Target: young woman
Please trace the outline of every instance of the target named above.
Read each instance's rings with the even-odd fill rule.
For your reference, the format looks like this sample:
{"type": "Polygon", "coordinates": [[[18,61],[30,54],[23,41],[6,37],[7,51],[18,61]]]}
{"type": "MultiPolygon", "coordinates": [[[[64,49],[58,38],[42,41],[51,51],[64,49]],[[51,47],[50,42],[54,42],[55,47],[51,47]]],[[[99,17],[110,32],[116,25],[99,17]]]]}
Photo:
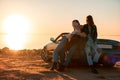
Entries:
{"type": "MultiPolygon", "coordinates": [[[[54,51],[53,58],[53,63],[51,68],[50,69],[50,70],[54,70],[56,68],[58,61],[59,57],[60,59],[60,66],[59,71],[62,71],[64,68],[65,57],[65,53],[67,50],[68,44],[75,33],[76,34],[77,34],[81,32],[80,29],[80,27],[81,29],[80,24],[78,20],[74,20],[72,21],[72,25],[74,29],[74,31],[73,32],[65,36],[64,35],[62,39],[61,40],[61,41],[57,47],[54,51]]],[[[71,59],[68,59],[67,63],[69,63],[69,60],[71,59]]],[[[70,58],[71,58],[71,57],[70,56],[70,58]]]]}
{"type": "Polygon", "coordinates": [[[86,18],[86,23],[88,23],[83,26],[83,30],[86,34],[88,39],[87,42],[85,50],[87,56],[87,60],[92,72],[97,74],[99,72],[95,69],[95,65],[97,64],[99,57],[99,55],[97,51],[96,43],[97,37],[97,29],[95,24],[94,23],[93,19],[91,15],[88,15],[86,18]],[[91,53],[92,52],[94,52],[95,53],[93,57],[91,53]]]}

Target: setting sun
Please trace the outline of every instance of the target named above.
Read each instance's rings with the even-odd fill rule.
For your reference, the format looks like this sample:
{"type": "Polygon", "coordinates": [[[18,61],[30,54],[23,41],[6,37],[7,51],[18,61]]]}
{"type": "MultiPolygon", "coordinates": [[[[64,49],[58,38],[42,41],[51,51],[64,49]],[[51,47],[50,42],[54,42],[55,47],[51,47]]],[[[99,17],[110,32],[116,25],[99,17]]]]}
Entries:
{"type": "Polygon", "coordinates": [[[11,15],[5,18],[3,26],[4,32],[8,34],[7,35],[5,39],[5,42],[8,46],[9,47],[13,49],[21,49],[24,45],[27,39],[26,33],[27,34],[29,32],[30,28],[30,23],[28,19],[22,15],[14,14],[15,15],[11,15]]]}

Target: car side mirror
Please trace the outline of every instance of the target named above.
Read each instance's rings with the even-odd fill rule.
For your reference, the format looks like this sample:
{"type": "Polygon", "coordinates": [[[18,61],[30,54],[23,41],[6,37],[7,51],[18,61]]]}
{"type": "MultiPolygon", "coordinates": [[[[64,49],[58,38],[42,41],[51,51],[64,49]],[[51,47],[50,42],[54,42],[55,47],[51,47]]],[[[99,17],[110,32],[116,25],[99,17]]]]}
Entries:
{"type": "Polygon", "coordinates": [[[51,36],[50,41],[54,42],[55,39],[52,37],[51,36]]]}

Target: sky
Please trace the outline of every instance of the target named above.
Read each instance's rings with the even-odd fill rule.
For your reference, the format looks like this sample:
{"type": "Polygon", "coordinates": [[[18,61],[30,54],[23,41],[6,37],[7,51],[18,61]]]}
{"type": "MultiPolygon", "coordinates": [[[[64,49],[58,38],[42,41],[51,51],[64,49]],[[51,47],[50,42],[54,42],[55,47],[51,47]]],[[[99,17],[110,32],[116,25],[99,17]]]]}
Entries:
{"type": "MultiPolygon", "coordinates": [[[[22,33],[26,34],[35,35],[39,35],[39,37],[45,35],[55,36],[63,32],[70,32],[73,30],[72,25],[72,20],[77,19],[78,19],[81,25],[85,24],[86,22],[86,16],[88,15],[92,15],[95,23],[97,27],[98,33],[98,37],[101,38],[101,37],[106,38],[113,38],[113,37],[110,36],[117,36],[113,39],[119,40],[120,42],[120,25],[119,27],[120,19],[120,0],[0,0],[0,35],[5,34],[7,33],[9,34],[11,30],[12,32],[14,32],[13,34],[17,33],[15,32],[10,29],[14,29],[16,27],[9,26],[8,22],[9,23],[12,21],[18,24],[16,31],[23,30],[25,27],[26,29],[27,30],[22,33]],[[6,18],[10,17],[9,16],[13,16],[16,15],[23,15],[18,17],[25,17],[21,19],[21,22],[19,20],[19,23],[14,21],[12,18],[10,18],[10,21],[6,22],[6,18]],[[20,29],[19,26],[21,24],[25,24],[24,23],[26,20],[27,25],[27,29],[26,26],[22,25],[24,28],[20,29]],[[9,31],[9,33],[6,31],[8,30],[3,30],[6,24],[9,31]],[[23,21],[24,21],[23,23],[22,22],[23,21]]],[[[32,48],[31,45],[27,46],[24,48],[28,47],[32,48]]],[[[37,39],[36,41],[36,46],[38,47],[39,43],[37,46],[37,39]]],[[[36,48],[35,45],[33,48],[36,48]]],[[[48,39],[47,41],[44,43],[47,43],[48,39]]],[[[39,41],[42,40],[41,38],[39,41]]],[[[29,43],[31,42],[30,40],[29,43]]]]}

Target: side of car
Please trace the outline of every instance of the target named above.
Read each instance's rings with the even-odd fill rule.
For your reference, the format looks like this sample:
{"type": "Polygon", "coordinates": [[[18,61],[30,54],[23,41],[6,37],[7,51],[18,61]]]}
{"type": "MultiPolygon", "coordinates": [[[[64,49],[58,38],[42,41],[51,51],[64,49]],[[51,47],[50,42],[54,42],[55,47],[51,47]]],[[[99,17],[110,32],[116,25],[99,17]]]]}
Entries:
{"type": "Polygon", "coordinates": [[[45,45],[42,50],[41,57],[44,61],[50,63],[48,62],[52,62],[52,58],[54,50],[60,42],[61,38],[65,35],[70,33],[65,32],[67,33],[62,33],[54,39],[52,36],[50,39],[51,42],[45,45]]]}
{"type": "Polygon", "coordinates": [[[115,40],[107,39],[98,39],[97,43],[100,48],[102,49],[102,53],[99,60],[100,62],[101,63],[105,66],[114,66],[114,64],[118,61],[120,61],[120,42],[115,40]]]}
{"type": "MultiPolygon", "coordinates": [[[[107,39],[98,39],[97,41],[98,47],[98,51],[100,54],[100,56],[99,63],[104,65],[105,66],[112,66],[118,61],[120,61],[120,42],[118,41],[107,39]]],[[[48,62],[52,62],[52,58],[54,49],[56,48],[60,41],[62,37],[63,36],[69,33],[63,33],[59,35],[56,39],[52,38],[49,39],[52,41],[52,42],[45,45],[43,49],[42,50],[41,57],[44,61],[50,63],[48,62]]],[[[82,65],[82,63],[84,64],[86,63],[87,65],[86,58],[86,57],[84,53],[86,52],[83,51],[79,56],[83,56],[81,57],[80,57],[80,61],[79,61],[82,65]]],[[[77,60],[78,59],[78,54],[74,59],[75,60],[77,60]]]]}

